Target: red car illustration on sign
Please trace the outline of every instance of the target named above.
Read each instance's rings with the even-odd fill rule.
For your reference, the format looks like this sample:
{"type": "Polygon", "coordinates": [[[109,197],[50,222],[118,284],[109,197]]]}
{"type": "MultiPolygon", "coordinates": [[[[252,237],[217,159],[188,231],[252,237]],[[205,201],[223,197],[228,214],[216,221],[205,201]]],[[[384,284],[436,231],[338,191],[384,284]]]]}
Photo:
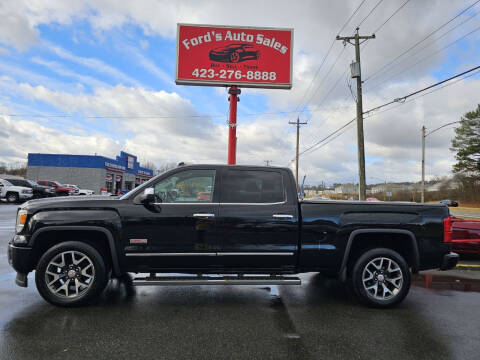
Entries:
{"type": "Polygon", "coordinates": [[[241,43],[234,43],[222,47],[218,47],[210,50],[209,55],[209,59],[213,61],[219,62],[223,62],[236,63],[247,60],[258,60],[260,55],[259,51],[254,49],[253,45],[241,43]]]}

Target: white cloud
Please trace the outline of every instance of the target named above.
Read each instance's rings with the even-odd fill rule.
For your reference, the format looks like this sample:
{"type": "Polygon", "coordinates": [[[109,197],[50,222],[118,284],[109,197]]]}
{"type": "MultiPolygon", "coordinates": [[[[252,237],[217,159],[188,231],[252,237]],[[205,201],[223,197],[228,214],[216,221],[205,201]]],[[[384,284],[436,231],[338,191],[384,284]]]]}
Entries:
{"type": "Polygon", "coordinates": [[[129,84],[133,84],[138,85],[138,81],[127,75],[115,68],[98,59],[89,57],[83,57],[75,55],[69,51],[57,45],[52,44],[45,42],[46,47],[51,51],[61,58],[78,64],[92,70],[98,74],[106,75],[116,80],[129,84]]]}
{"type": "MultiPolygon", "coordinates": [[[[175,114],[177,118],[97,120],[110,123],[114,133],[104,135],[110,145],[103,150],[112,152],[118,138],[127,150],[156,161],[173,160],[225,162],[227,125],[215,123],[210,117],[191,117],[200,115],[182,92],[148,91],[133,78],[101,60],[81,55],[42,40],[39,25],[57,24],[64,25],[80,20],[88,22],[100,37],[111,31],[122,31],[126,24],[140,27],[148,38],[163,37],[172,40],[176,34],[176,22],[183,22],[295,28],[294,85],[292,91],[274,90],[244,90],[242,97],[265,94],[270,111],[290,110],[299,104],[340,27],[359,2],[355,0],[329,2],[307,1],[293,3],[289,1],[245,1],[235,4],[235,11],[224,1],[197,2],[192,0],[183,2],[147,0],[140,2],[106,0],[66,1],[47,1],[7,0],[0,5],[0,13],[5,20],[0,27],[0,42],[21,52],[36,43],[48,49],[61,59],[78,64],[94,74],[103,74],[117,81],[118,86],[93,85],[95,80],[69,74],[72,78],[95,87],[92,93],[71,90],[45,77],[15,69],[10,65],[0,63],[0,69],[16,79],[17,84],[2,80],[0,86],[28,99],[41,100],[64,112],[86,114],[113,114],[126,116],[156,114],[175,114]]],[[[367,182],[386,177],[390,180],[413,180],[419,172],[419,132],[423,123],[430,129],[459,118],[466,110],[474,109],[478,100],[474,97],[480,89],[479,79],[460,83],[393,110],[365,119],[367,157],[374,159],[367,164],[367,182]]],[[[437,0],[428,2],[410,1],[368,44],[362,54],[362,71],[366,78],[468,5],[466,0],[453,2],[437,0]]],[[[326,78],[326,71],[342,48],[342,44],[337,41],[306,99],[316,92],[309,105],[314,108],[308,125],[302,128],[302,148],[325,136],[355,116],[354,104],[346,85],[347,78],[344,74],[353,58],[353,48],[348,45],[338,63],[326,78]],[[338,87],[332,88],[338,79],[338,87]]],[[[377,85],[406,66],[410,66],[426,55],[439,50],[446,44],[479,25],[479,20],[474,19],[437,42],[433,41],[459,22],[454,22],[428,40],[429,48],[418,55],[404,57],[382,76],[365,82],[364,109],[369,108],[434,82],[434,78],[424,76],[447,62],[446,52],[442,52],[382,86],[377,85]]],[[[293,156],[295,134],[288,124],[295,114],[275,117],[265,116],[254,119],[239,119],[238,134],[238,162],[262,164],[264,160],[273,160],[275,165],[286,165],[293,156]]],[[[352,181],[357,175],[356,136],[354,127],[318,151],[301,158],[301,174],[306,173],[311,181],[352,181]]],[[[448,149],[453,132],[447,128],[427,139],[427,176],[443,175],[449,172],[453,157],[448,149]]],[[[404,1],[384,1],[362,25],[361,34],[369,34],[404,1]]],[[[171,77],[152,61],[137,51],[134,55],[140,65],[157,78],[171,83],[171,77]]],[[[352,34],[356,25],[366,16],[377,1],[367,1],[342,35],[352,34]]],[[[458,53],[458,68],[465,68],[476,48],[472,46],[458,53]]],[[[36,62],[53,70],[57,63],[36,57],[36,62]]],[[[21,135],[21,129],[9,122],[7,135],[21,135]]],[[[56,72],[67,76],[68,69],[57,67],[56,72]]],[[[24,153],[27,149],[14,147],[14,152],[24,153]]],[[[470,37],[478,42],[478,33],[470,37]]],[[[248,111],[241,102],[241,111],[248,111]]],[[[78,143],[73,137],[72,146],[78,143]]]]}

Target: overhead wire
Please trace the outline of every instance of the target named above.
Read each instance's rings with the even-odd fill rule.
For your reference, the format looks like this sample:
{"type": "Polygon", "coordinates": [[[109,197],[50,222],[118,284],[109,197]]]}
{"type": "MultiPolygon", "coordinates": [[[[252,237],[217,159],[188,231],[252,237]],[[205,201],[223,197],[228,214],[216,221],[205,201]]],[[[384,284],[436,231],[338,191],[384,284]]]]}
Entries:
{"type": "Polygon", "coordinates": [[[376,28],[373,32],[375,34],[385,25],[403,8],[410,0],[406,0],[403,4],[392,13],[381,25],[376,28]]]}
{"type": "Polygon", "coordinates": [[[406,95],[402,97],[396,98],[391,101],[373,108],[363,112],[363,116],[369,113],[377,110],[384,107],[396,102],[403,102],[408,98],[425,91],[438,86],[449,81],[474,71],[480,69],[480,65],[470,69],[433,84],[424,88],[414,92],[406,95]]]}
{"type": "MultiPolygon", "coordinates": [[[[376,31],[378,31],[396,15],[410,0],[407,0],[399,6],[387,19],[383,21],[381,25],[377,27],[376,31]]],[[[329,90],[324,98],[321,102],[319,108],[327,98],[336,87],[343,76],[348,72],[348,68],[335,83],[333,87],[329,90]]],[[[362,20],[359,25],[363,24],[365,20],[369,17],[380,4],[384,0],[380,0],[362,20]]],[[[351,82],[348,82],[348,75],[347,78],[347,86],[349,90],[352,97],[356,102],[356,99],[352,91],[351,86],[351,82]]],[[[351,17],[352,18],[355,13],[360,7],[364,3],[362,2],[351,17]]],[[[346,26],[344,25],[338,33],[340,33],[346,26]]],[[[364,44],[363,48],[367,45],[368,44],[364,44]]]]}
{"type": "MultiPolygon", "coordinates": [[[[380,112],[377,112],[365,118],[369,118],[376,115],[382,112],[391,110],[406,103],[410,102],[451,85],[470,77],[476,74],[480,73],[480,66],[478,66],[473,68],[424,88],[406,95],[396,99],[406,99],[427,90],[435,87],[446,82],[459,77],[468,73],[473,72],[473,73],[458,80],[447,84],[439,88],[434,89],[428,92],[417,97],[411,99],[407,101],[399,103],[398,106],[390,108],[380,112]]],[[[323,143],[356,121],[356,118],[353,119],[344,124],[331,133],[299,153],[299,156],[306,154],[307,152],[311,152],[315,151],[320,148],[320,144],[323,148],[323,143]]],[[[368,110],[364,114],[364,115],[395,102],[397,101],[391,101],[387,103],[368,110]]]]}
{"type": "Polygon", "coordinates": [[[476,0],[476,1],[464,9],[455,16],[446,22],[441,25],[422,39],[418,41],[393,59],[388,62],[375,71],[363,80],[366,82],[371,79],[376,77],[389,66],[394,63],[403,56],[415,48],[420,44],[432,36],[453,21],[459,17],[475,5],[480,2],[480,0],[476,0]]]}
{"type": "MultiPolygon", "coordinates": [[[[331,43],[321,63],[315,72],[306,90],[296,108],[296,113],[302,106],[307,96],[315,82],[315,81],[324,65],[334,46],[334,44],[337,42],[335,37],[331,43]]],[[[337,34],[337,35],[343,31],[365,2],[367,0],[362,0],[361,2],[346,21],[340,29],[337,34]]],[[[303,110],[308,103],[307,101],[303,107],[303,110]]]]}
{"type": "Polygon", "coordinates": [[[368,18],[375,10],[383,1],[384,0],[379,0],[376,4],[370,11],[360,22],[357,26],[359,28],[368,18]]]}
{"type": "MultiPolygon", "coordinates": [[[[369,90],[377,88],[391,79],[396,77],[396,76],[400,75],[410,69],[423,62],[429,58],[443,51],[467,37],[480,30],[480,26],[478,27],[450,43],[438,50],[428,55],[416,62],[408,66],[402,70],[390,76],[384,80],[376,83],[369,90]]],[[[471,20],[479,14],[480,14],[480,11],[470,17],[461,22],[451,29],[442,34],[441,36],[435,39],[431,42],[421,48],[411,56],[417,55],[425,49],[431,46],[436,42],[448,34],[456,29],[460,26],[471,20]]]]}

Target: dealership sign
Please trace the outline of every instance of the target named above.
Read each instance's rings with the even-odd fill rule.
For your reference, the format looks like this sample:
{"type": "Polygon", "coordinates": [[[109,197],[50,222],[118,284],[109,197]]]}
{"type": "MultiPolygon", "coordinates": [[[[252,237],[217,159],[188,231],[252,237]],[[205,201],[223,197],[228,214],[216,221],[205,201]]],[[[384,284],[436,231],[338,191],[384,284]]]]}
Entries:
{"type": "Polygon", "coordinates": [[[177,52],[176,83],[187,85],[204,85],[221,86],[234,85],[244,87],[273,88],[290,89],[292,84],[293,29],[219,26],[206,25],[177,24],[177,52]]]}

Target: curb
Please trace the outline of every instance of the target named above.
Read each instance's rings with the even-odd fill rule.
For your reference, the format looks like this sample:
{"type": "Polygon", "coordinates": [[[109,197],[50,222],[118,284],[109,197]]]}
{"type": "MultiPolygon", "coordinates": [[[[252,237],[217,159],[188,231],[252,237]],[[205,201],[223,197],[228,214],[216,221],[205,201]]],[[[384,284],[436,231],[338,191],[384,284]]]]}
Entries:
{"type": "Polygon", "coordinates": [[[456,268],[455,269],[461,270],[465,270],[480,271],[480,265],[461,264],[457,264],[456,268]]]}

